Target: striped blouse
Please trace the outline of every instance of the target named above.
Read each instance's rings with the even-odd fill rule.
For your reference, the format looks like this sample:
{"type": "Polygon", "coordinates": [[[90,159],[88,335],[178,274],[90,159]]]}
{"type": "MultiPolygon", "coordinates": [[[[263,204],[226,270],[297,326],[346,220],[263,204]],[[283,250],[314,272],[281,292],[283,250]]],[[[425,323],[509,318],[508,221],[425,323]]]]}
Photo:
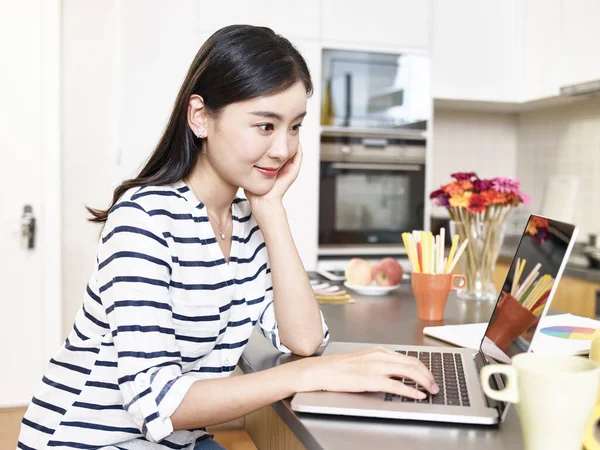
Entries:
{"type": "MultiPolygon", "coordinates": [[[[195,442],[208,436],[205,429],[174,431],[170,418],[195,380],[230,376],[256,324],[268,340],[282,352],[290,352],[280,341],[274,312],[272,283],[267,252],[262,234],[253,217],[248,200],[236,198],[232,204],[233,234],[229,264],[224,258],[207,217],[206,208],[182,181],[170,186],[136,188],[128,191],[111,210],[99,243],[96,267],[87,287],[83,303],[68,338],[50,362],[22,422],[18,448],[25,449],[57,448],[64,449],[192,449],[195,442]]],[[[322,318],[325,341],[329,338],[327,328],[322,318]]]]}

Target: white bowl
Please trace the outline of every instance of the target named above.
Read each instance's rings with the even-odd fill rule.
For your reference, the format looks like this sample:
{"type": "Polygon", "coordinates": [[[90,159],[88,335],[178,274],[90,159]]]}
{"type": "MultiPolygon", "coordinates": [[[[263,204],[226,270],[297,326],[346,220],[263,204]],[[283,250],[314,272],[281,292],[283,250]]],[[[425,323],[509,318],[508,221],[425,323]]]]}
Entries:
{"type": "Polygon", "coordinates": [[[347,281],[344,281],[344,286],[362,295],[373,296],[380,296],[385,295],[394,290],[398,288],[401,285],[399,284],[392,286],[381,286],[374,284],[369,285],[365,286],[349,284],[347,281]]]}

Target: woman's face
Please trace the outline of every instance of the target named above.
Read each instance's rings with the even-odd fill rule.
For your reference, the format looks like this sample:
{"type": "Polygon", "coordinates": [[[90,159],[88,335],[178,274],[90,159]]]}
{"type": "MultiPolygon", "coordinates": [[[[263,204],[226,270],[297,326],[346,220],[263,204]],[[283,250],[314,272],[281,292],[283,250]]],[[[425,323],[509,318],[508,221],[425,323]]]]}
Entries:
{"type": "Polygon", "coordinates": [[[286,90],[276,94],[232,104],[224,108],[216,121],[207,116],[207,133],[205,158],[223,180],[235,187],[241,187],[257,195],[265,194],[272,188],[277,176],[277,171],[297,152],[299,143],[299,129],[306,113],[307,95],[303,82],[299,82],[286,90]]]}

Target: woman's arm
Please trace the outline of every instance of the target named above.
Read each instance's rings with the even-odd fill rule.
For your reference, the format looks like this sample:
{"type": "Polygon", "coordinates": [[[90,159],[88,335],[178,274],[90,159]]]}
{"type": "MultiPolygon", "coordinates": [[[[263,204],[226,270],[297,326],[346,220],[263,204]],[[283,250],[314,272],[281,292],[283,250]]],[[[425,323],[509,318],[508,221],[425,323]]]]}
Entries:
{"type": "Polygon", "coordinates": [[[196,381],[192,386],[171,418],[174,430],[198,428],[226,422],[243,416],[299,392],[324,390],[342,392],[385,392],[415,398],[425,398],[424,394],[390,377],[411,378],[434,394],[439,391],[431,374],[418,359],[402,355],[384,348],[375,347],[353,352],[317,357],[306,358],[255,373],[225,378],[196,381]]]}

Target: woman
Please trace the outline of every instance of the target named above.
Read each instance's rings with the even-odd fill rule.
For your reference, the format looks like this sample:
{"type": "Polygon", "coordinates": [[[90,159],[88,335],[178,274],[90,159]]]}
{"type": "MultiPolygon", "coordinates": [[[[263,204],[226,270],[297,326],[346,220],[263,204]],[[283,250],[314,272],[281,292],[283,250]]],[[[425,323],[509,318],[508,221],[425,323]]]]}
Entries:
{"type": "Polygon", "coordinates": [[[230,377],[256,323],[278,350],[309,356],[328,340],[328,331],[291,236],[281,198],[298,175],[302,158],[299,131],[313,85],[305,62],[290,42],[266,28],[233,25],[217,31],[199,50],[182,85],[164,134],[137,178],[126,181],[116,189],[108,211],[90,210],[95,222],[104,223],[94,271],[70,335],[50,363],[23,421],[18,448],[137,448],[208,449],[221,448],[203,427],[232,420],[300,391],[325,390],[350,391],[382,391],[417,398],[423,394],[391,378],[407,376],[436,393],[433,377],[419,361],[380,348],[329,357],[307,358],[254,374],[230,377]],[[235,198],[239,187],[243,188],[247,199],[235,198]]]}

